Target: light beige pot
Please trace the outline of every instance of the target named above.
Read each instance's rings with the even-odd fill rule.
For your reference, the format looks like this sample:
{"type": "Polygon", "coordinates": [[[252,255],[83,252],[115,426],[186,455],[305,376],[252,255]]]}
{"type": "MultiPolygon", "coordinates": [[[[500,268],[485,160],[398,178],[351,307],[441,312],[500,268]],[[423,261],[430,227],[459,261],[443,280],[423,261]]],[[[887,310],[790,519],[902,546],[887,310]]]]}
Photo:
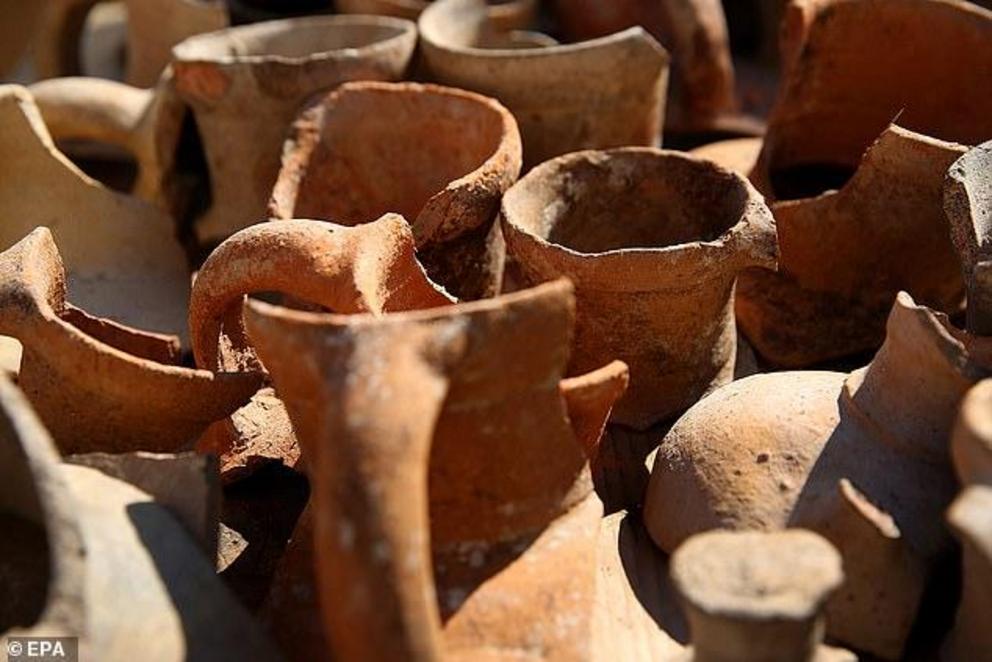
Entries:
{"type": "Polygon", "coordinates": [[[491,38],[484,0],[438,0],[422,14],[419,23],[422,53],[427,74],[439,83],[484,93],[501,101],[516,117],[523,140],[525,169],[571,151],[633,145],[655,146],[660,143],[668,78],[669,55],[644,29],[634,28],[610,36],[575,44],[543,47],[487,48],[483,45],[491,38]]]}

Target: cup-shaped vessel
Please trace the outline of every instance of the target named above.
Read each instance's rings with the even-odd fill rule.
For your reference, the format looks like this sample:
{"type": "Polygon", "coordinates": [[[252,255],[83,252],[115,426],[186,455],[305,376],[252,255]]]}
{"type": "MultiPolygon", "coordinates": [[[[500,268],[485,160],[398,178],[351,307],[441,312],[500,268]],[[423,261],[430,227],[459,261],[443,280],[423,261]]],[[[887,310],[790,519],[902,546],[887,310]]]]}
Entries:
{"type": "Polygon", "coordinates": [[[282,168],[272,194],[269,213],[275,218],[314,218],[346,225],[364,224],[389,212],[399,212],[411,223],[419,257],[432,279],[462,299],[495,295],[500,290],[504,252],[494,224],[501,196],[517,178],[521,165],[521,144],[515,120],[498,102],[476,94],[427,84],[358,82],[347,84],[308,107],[295,122],[283,154],[282,168]]]}
{"type": "Polygon", "coordinates": [[[526,283],[536,283],[567,275],[576,285],[577,317],[570,373],[582,373],[615,358],[627,363],[631,371],[631,388],[615,409],[612,420],[642,428],[681,412],[710,389],[732,380],[736,356],[736,330],[734,318],[734,285],[738,270],[755,265],[774,267],[776,258],[775,232],[771,214],[754,188],[740,176],[684,154],[649,148],[626,148],[614,150],[581,152],[554,159],[534,169],[505,195],[502,208],[502,224],[508,251],[526,283]]]}

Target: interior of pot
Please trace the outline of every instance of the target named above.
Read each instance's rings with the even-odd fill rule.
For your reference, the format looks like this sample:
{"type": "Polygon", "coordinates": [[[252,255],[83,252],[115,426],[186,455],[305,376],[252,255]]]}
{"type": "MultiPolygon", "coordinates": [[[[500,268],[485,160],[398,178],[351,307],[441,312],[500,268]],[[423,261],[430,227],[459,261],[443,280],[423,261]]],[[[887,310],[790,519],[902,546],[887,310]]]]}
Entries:
{"type": "Polygon", "coordinates": [[[504,207],[509,221],[521,229],[548,241],[581,253],[601,253],[620,249],[659,248],[692,242],[715,240],[735,225],[743,215],[748,196],[744,181],[706,161],[699,161],[671,152],[648,150],[585,152],[552,161],[536,168],[504,196],[504,207]]]}
{"type": "Polygon", "coordinates": [[[843,186],[856,170],[863,154],[891,122],[933,138],[974,145],[992,134],[992,96],[988,92],[987,73],[992,65],[992,51],[986,46],[992,35],[992,22],[976,7],[934,2],[918,3],[889,0],[869,3],[834,3],[813,23],[768,125],[764,157],[774,197],[780,200],[808,197],[843,186]]]}
{"type": "Polygon", "coordinates": [[[412,223],[427,202],[450,183],[476,170],[499,149],[503,133],[503,118],[497,109],[475,98],[421,87],[387,88],[370,86],[352,90],[346,89],[331,97],[321,117],[319,140],[307,157],[298,186],[291,217],[321,219],[349,225],[371,221],[388,212],[400,213],[412,223]]]}
{"type": "Polygon", "coordinates": [[[0,537],[0,608],[0,633],[15,627],[27,627],[37,623],[44,609],[50,574],[50,551],[45,532],[43,509],[28,460],[20,443],[18,434],[6,412],[0,412],[0,466],[4,467],[4,480],[0,482],[0,523],[3,533],[0,537]]]}
{"type": "Polygon", "coordinates": [[[406,32],[401,24],[388,24],[386,19],[363,21],[335,18],[310,18],[287,21],[274,21],[234,28],[190,38],[175,47],[174,54],[180,60],[216,60],[234,58],[267,57],[302,58],[319,53],[343,49],[359,48],[398,37],[406,32]]]}

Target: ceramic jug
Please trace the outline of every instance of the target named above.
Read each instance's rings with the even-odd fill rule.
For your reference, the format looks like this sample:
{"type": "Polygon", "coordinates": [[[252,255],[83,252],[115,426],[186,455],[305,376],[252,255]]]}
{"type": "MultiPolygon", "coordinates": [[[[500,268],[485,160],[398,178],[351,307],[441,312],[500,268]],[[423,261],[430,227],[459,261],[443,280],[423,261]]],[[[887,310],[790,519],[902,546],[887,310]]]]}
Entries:
{"type": "MultiPolygon", "coordinates": [[[[4,636],[77,637],[79,660],[93,657],[118,662],[139,658],[161,662],[178,662],[187,658],[235,660],[239,659],[280,660],[280,655],[214,574],[214,568],[180,522],[180,516],[136,486],[89,467],[61,464],[52,442],[25,398],[4,378],[0,380],[0,418],[3,422],[0,449],[3,458],[0,485],[0,516],[7,534],[0,550],[3,566],[3,587],[7,596],[0,611],[0,631],[4,636]]],[[[172,472],[159,459],[156,473],[168,475],[172,472]]]]}
{"type": "Polygon", "coordinates": [[[473,299],[498,294],[502,279],[504,254],[495,221],[501,196],[517,178],[521,165],[521,141],[514,118],[502,105],[483,96],[449,88],[411,83],[349,82],[305,109],[294,123],[283,152],[282,167],[272,193],[269,212],[272,218],[315,218],[348,225],[362,224],[389,212],[398,212],[411,222],[419,256],[432,279],[460,298],[473,299]]]}
{"type": "Polygon", "coordinates": [[[3,275],[0,291],[0,333],[17,338],[25,348],[18,381],[63,452],[175,451],[191,445],[212,422],[226,417],[246,403],[260,385],[259,375],[248,373],[216,373],[180,367],[178,338],[141,331],[89,314],[67,302],[66,274],[56,245],[48,228],[39,228],[0,255],[0,269],[3,275]]]}
{"type": "Polygon", "coordinates": [[[943,208],[943,182],[949,166],[967,150],[964,146],[937,140],[892,124],[866,152],[855,175],[837,191],[831,191],[814,198],[772,203],[780,251],[780,271],[750,270],[740,276],[737,295],[737,314],[740,326],[759,354],[774,365],[792,368],[805,367],[875,349],[883,341],[885,316],[897,291],[905,290],[923,305],[951,314],[961,307],[963,289],[957,260],[943,208]]]}
{"type": "Polygon", "coordinates": [[[755,120],[748,120],[739,114],[735,94],[735,79],[724,8],[718,0],[667,1],[623,0],[607,3],[590,0],[556,0],[554,4],[556,15],[570,41],[599,38],[639,25],[648,30],[673,56],[673,71],[665,121],[666,131],[670,134],[718,134],[723,133],[752,135],[761,128],[755,120]]]}
{"type": "Polygon", "coordinates": [[[839,554],[828,541],[810,531],[791,530],[780,532],[744,532],[718,531],[699,534],[689,539],[676,550],[671,559],[671,574],[683,599],[692,635],[692,647],[679,659],[700,662],[721,662],[727,660],[837,662],[853,662],[858,658],[847,651],[822,645],[825,626],[824,607],[826,601],[841,585],[844,575],[839,554]]]}
{"type": "Polygon", "coordinates": [[[559,384],[568,351],[566,340],[573,306],[568,283],[556,282],[524,292],[458,306],[374,317],[305,313],[251,301],[245,313],[248,333],[287,407],[310,462],[316,535],[317,572],[328,637],[334,656],[370,659],[436,659],[443,653],[455,659],[475,659],[485,651],[512,651],[541,635],[543,656],[590,659],[590,631],[596,594],[596,541],[601,505],[592,491],[585,451],[569,424],[559,384]],[[522,605],[557,602],[568,614],[551,630],[516,609],[507,609],[507,595],[522,605]]]}
{"type": "Polygon", "coordinates": [[[733,378],[737,341],[733,309],[734,282],[740,270],[751,265],[776,266],[775,232],[771,214],[754,188],[738,175],[679,153],[649,148],[623,148],[615,150],[581,152],[560,157],[535,168],[506,193],[502,207],[502,226],[509,256],[515,261],[526,284],[567,276],[576,284],[577,317],[570,372],[579,374],[618,357],[631,369],[631,384],[626,396],[617,405],[612,420],[642,429],[681,412],[710,390],[733,378]]]}
{"type": "Polygon", "coordinates": [[[668,76],[669,55],[644,29],[636,28],[576,44],[542,47],[527,43],[513,47],[486,48],[486,44],[491,38],[484,0],[440,0],[433,3],[419,18],[422,54],[428,76],[440,83],[479,92],[497,99],[513,113],[519,123],[523,142],[525,168],[530,168],[546,160],[576,150],[638,145],[660,145],[668,76]]]}
{"type": "Polygon", "coordinates": [[[57,122],[56,138],[100,139],[131,150],[135,144],[165,143],[163,150],[138,152],[139,180],[153,179],[144,188],[155,192],[165,187],[161,180],[173,174],[171,162],[180,135],[176,125],[183,104],[191,109],[202,144],[210,181],[209,208],[195,220],[193,231],[197,242],[208,250],[237,230],[264,218],[266,204],[279,168],[280,149],[288,127],[306,97],[353,79],[393,80],[403,76],[416,43],[416,26],[406,21],[384,17],[331,16],[290,19],[222,30],[190,38],[173,48],[170,77],[160,83],[158,91],[139,92],[132,90],[111,93],[104,81],[83,82],[77,79],[44,82],[38,86],[46,93],[39,98],[46,121],[57,122]],[[173,96],[183,103],[170,103],[168,112],[151,112],[155,104],[173,96]],[[119,109],[121,95],[131,99],[125,113],[119,109]]]}

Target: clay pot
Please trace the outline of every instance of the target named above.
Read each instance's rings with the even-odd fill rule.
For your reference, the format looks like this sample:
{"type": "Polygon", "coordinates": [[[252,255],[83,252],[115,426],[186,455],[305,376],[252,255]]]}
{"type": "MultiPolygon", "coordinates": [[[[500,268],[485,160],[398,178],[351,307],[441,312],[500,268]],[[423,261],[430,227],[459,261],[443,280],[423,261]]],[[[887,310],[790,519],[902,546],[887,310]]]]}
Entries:
{"type": "Polygon", "coordinates": [[[581,152],[557,158],[534,169],[505,194],[502,208],[503,230],[509,255],[519,267],[524,283],[536,283],[567,275],[576,285],[577,322],[569,373],[581,373],[617,357],[631,367],[631,387],[616,407],[612,420],[642,429],[684,410],[711,389],[732,380],[736,355],[736,333],[733,309],[734,280],[741,269],[752,265],[775,266],[776,253],[774,223],[760,196],[743,178],[683,154],[648,148],[625,148],[616,150],[581,152]]]}
{"type": "Polygon", "coordinates": [[[64,255],[75,302],[94,313],[152,331],[174,333],[184,331],[189,278],[185,257],[175,237],[172,219],[142,201],[106,189],[76,168],[54,145],[30,93],[18,86],[1,86],[0,91],[0,164],[0,209],[5,220],[0,229],[0,248],[8,248],[39,225],[51,226],[64,255]]]}
{"type": "Polygon", "coordinates": [[[344,316],[296,312],[253,301],[246,310],[246,327],[272,377],[311,459],[318,580],[329,642],[335,657],[370,659],[438,659],[477,659],[487,651],[520,649],[539,635],[545,656],[589,660],[597,580],[597,536],[601,505],[593,492],[585,452],[570,425],[559,383],[567,356],[573,303],[568,283],[558,282],[524,292],[454,307],[374,317],[366,315],[344,316]],[[526,615],[517,605],[557,604],[561,610],[553,630],[526,615]]]}
{"type": "Polygon", "coordinates": [[[891,125],[867,151],[855,175],[839,189],[814,198],[773,203],[780,252],[779,273],[755,269],[740,275],[737,293],[737,317],[743,331],[758,353],[773,365],[794,368],[809,366],[876,348],[884,340],[886,314],[897,291],[904,290],[929,307],[952,314],[961,307],[963,287],[943,208],[943,182],[949,166],[966,151],[962,146],[937,140],[891,125]]]}
{"type": "MultiPolygon", "coordinates": [[[[347,14],[374,14],[394,16],[415,21],[431,4],[433,0],[335,0],[335,4],[339,12],[347,14]]],[[[508,31],[524,29],[531,26],[537,14],[538,0],[488,0],[486,10],[488,20],[501,31],[508,31]]]]}
{"type": "Polygon", "coordinates": [[[989,339],[957,331],[943,315],[917,305],[906,293],[900,293],[890,315],[885,343],[870,365],[848,375],[832,372],[785,372],[749,377],[721,388],[691,408],[668,433],[658,451],[645,502],[645,521],[656,543],[670,551],[692,534],[714,528],[771,530],[799,526],[819,531],[841,551],[849,580],[828,606],[830,634],[845,643],[889,659],[896,659],[903,649],[930,571],[951,546],[941,520],[957,489],[946,451],[958,404],[970,386],[988,373],[989,339]]]}
{"type": "Polygon", "coordinates": [[[992,380],[985,380],[975,385],[963,400],[951,440],[951,457],[957,475],[963,485],[971,485],[975,484],[992,485],[992,380]]]}
{"type": "Polygon", "coordinates": [[[41,3],[34,0],[16,0],[4,4],[4,19],[0,34],[0,79],[5,78],[16,66],[24,56],[41,21],[46,8],[45,3],[41,3]]]}
{"type": "Polygon", "coordinates": [[[693,646],[682,659],[704,662],[731,660],[754,661],[853,661],[858,658],[847,651],[825,647],[822,642],[825,627],[824,606],[829,596],[837,590],[844,578],[840,556],[828,541],[811,532],[795,530],[779,532],[713,532],[696,535],[680,546],[671,558],[671,574],[682,597],[692,633],[693,646]]]}
{"type": "MultiPolygon", "coordinates": [[[[146,87],[153,85],[170,60],[172,47],[190,36],[227,27],[229,21],[223,0],[125,0],[127,19],[126,81],[131,85],[146,87]]],[[[99,0],[55,0],[37,5],[44,6],[44,13],[34,47],[35,68],[40,79],[81,75],[82,71],[80,56],[83,32],[87,16],[99,0]]]]}
{"type": "MultiPolygon", "coordinates": [[[[427,278],[414,254],[414,242],[408,223],[399,215],[389,214],[374,222],[351,228],[316,221],[294,220],[258,224],[240,231],[220,245],[205,262],[196,279],[191,297],[189,324],[194,355],[199,367],[213,371],[250,371],[259,375],[264,371],[244,333],[241,311],[244,295],[257,292],[278,293],[343,314],[366,312],[378,315],[390,311],[430,308],[454,302],[427,278]]],[[[266,461],[277,461],[294,468],[300,463],[300,450],[283,405],[270,388],[264,388],[232,416],[213,425],[200,440],[198,449],[221,456],[221,471],[226,481],[240,479],[266,461]]]]}
{"type": "Polygon", "coordinates": [[[718,0],[667,1],[621,0],[606,3],[596,0],[556,0],[554,4],[559,22],[571,41],[600,38],[636,26],[643,26],[673,55],[673,73],[666,119],[666,130],[678,133],[694,133],[713,132],[750,133],[754,131],[738,118],[733,65],[731,59],[724,8],[718,0]]]}
{"type": "Polygon", "coordinates": [[[428,75],[437,82],[486,94],[505,104],[517,119],[523,140],[525,167],[532,167],[546,160],[576,150],[638,145],[654,146],[660,144],[668,75],[668,54],[644,29],[634,28],[602,38],[571,45],[540,47],[520,43],[516,47],[486,48],[492,37],[483,0],[438,0],[419,19],[423,58],[428,75]]]}
{"type": "Polygon", "coordinates": [[[784,82],[769,118],[762,150],[753,180],[760,191],[777,199],[804,197],[837,187],[856,170],[863,153],[893,121],[912,131],[948,141],[974,145],[992,136],[992,101],[984,86],[992,70],[992,53],[986,46],[992,38],[992,12],[969,3],[946,0],[871,0],[855,2],[844,0],[805,0],[788,5],[781,37],[784,82]]]}
{"type": "Polygon", "coordinates": [[[515,120],[505,108],[493,100],[472,93],[429,85],[362,82],[347,84],[307,108],[294,123],[283,154],[283,163],[270,202],[270,215],[275,218],[317,218],[347,225],[362,224],[391,211],[400,213],[411,222],[419,256],[431,278],[462,299],[492,296],[500,290],[504,251],[494,223],[501,196],[517,178],[521,163],[521,144],[515,120]]]}
{"type": "MultiPolygon", "coordinates": [[[[6,598],[0,612],[0,631],[5,636],[77,636],[80,659],[98,658],[118,662],[136,659],[172,662],[188,659],[281,659],[274,647],[217,579],[212,566],[173,512],[141,489],[92,468],[60,464],[52,442],[22,395],[4,378],[0,382],[0,416],[3,420],[0,453],[3,457],[0,485],[0,517],[7,535],[0,551],[4,572],[1,578],[6,598]]],[[[158,474],[173,474],[156,459],[158,474]]]]}
{"type": "Polygon", "coordinates": [[[47,228],[39,228],[0,256],[0,333],[17,338],[25,348],[18,381],[63,452],[121,452],[133,450],[172,451],[191,445],[211,422],[226,417],[245,403],[259,387],[259,375],[247,373],[223,374],[180,368],[178,339],[140,331],[92,316],[66,302],[66,275],[52,235],[47,228]]]}
{"type": "Polygon", "coordinates": [[[279,169],[279,156],[286,129],[306,97],[353,79],[394,80],[403,76],[416,44],[416,27],[410,22],[384,17],[331,16],[293,19],[228,29],[193,37],[173,48],[172,79],[165,78],[155,92],[142,92],[102,81],[79,79],[48,81],[37,86],[43,113],[58,139],[80,138],[119,145],[135,154],[140,169],[138,193],[170,207],[168,180],[172,174],[184,103],[191,107],[204,148],[211,188],[209,209],[195,222],[194,233],[201,246],[212,247],[237,230],[264,218],[266,203],[279,169]]]}

